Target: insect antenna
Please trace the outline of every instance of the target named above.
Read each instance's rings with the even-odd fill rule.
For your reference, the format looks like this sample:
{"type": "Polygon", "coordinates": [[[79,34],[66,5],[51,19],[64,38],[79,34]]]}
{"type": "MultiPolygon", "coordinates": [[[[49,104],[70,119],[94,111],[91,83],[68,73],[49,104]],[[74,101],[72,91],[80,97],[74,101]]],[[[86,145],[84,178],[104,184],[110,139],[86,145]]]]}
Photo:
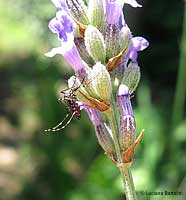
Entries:
{"type": "Polygon", "coordinates": [[[66,121],[65,125],[63,125],[64,122],[68,117],[70,114],[68,113],[64,119],[58,124],[54,127],[52,128],[46,129],[45,132],[50,132],[50,131],[54,132],[59,131],[65,128],[66,128],[73,118],[75,114],[75,112],[73,112],[71,116],[67,122],[66,121]],[[62,125],[64,126],[60,127],[62,125]]]}

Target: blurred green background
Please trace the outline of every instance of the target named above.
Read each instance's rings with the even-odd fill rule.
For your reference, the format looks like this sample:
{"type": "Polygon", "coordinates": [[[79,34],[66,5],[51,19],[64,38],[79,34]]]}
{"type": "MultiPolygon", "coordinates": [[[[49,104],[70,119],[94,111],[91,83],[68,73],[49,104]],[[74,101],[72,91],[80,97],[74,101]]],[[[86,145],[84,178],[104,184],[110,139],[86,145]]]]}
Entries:
{"type": "MultiPolygon", "coordinates": [[[[122,184],[119,172],[112,163],[106,157],[96,141],[95,132],[85,112],[80,121],[73,120],[69,126],[61,132],[51,133],[45,133],[44,130],[56,124],[65,117],[67,111],[64,105],[57,101],[60,88],[66,88],[66,81],[73,73],[60,56],[50,59],[42,55],[58,44],[56,36],[49,31],[47,26],[49,21],[55,14],[55,9],[50,0],[7,0],[0,0],[0,7],[0,200],[108,200],[123,199],[122,190],[122,184]]],[[[144,127],[145,135],[141,144],[137,149],[132,170],[137,191],[186,191],[186,106],[185,102],[186,92],[186,20],[184,23],[184,0],[163,0],[144,0],[138,2],[143,4],[143,8],[134,9],[127,5],[125,7],[125,18],[134,35],[146,36],[150,43],[150,47],[139,55],[139,62],[141,67],[142,79],[136,93],[133,103],[138,132],[144,127]]],[[[139,199],[186,199],[186,196],[143,196],[139,199]]]]}

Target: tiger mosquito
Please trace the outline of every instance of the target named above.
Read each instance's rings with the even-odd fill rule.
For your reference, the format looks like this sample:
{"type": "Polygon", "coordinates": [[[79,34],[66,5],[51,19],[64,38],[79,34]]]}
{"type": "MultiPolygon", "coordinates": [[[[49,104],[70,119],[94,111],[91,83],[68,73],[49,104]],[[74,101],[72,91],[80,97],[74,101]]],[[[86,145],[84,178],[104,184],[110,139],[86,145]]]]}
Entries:
{"type": "Polygon", "coordinates": [[[82,81],[80,85],[76,87],[75,86],[76,81],[76,77],[75,75],[75,79],[72,87],[70,88],[65,89],[60,92],[64,95],[63,98],[59,98],[59,101],[65,102],[67,105],[69,112],[65,117],[59,124],[52,128],[45,130],[47,132],[52,131],[54,132],[59,131],[67,127],[70,123],[74,117],[79,120],[80,120],[81,116],[81,111],[80,106],[77,102],[77,95],[75,93],[80,87],[83,84],[84,80],[84,78],[82,81]],[[71,115],[67,122],[64,125],[64,123],[69,116],[70,115],[71,115]],[[66,92],[67,91],[69,92],[66,92]]]}

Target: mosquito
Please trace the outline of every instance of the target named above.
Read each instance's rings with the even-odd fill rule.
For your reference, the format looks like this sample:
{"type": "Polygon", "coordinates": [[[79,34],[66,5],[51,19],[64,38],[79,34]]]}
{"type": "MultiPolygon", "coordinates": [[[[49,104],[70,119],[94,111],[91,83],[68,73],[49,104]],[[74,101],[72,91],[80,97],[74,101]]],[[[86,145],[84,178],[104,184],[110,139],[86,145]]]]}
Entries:
{"type": "Polygon", "coordinates": [[[60,92],[64,95],[63,98],[60,98],[59,101],[65,102],[67,105],[69,112],[66,116],[59,124],[52,128],[45,130],[46,131],[59,131],[67,127],[70,123],[73,118],[74,117],[79,120],[81,117],[81,111],[80,106],[77,102],[77,95],[75,93],[80,87],[83,84],[84,80],[84,78],[82,81],[80,85],[76,87],[75,86],[76,81],[76,77],[75,75],[75,79],[72,87],[70,88],[65,89],[60,92]],[[64,123],[67,119],[69,120],[64,124],[64,123]],[[69,119],[67,118],[70,116],[68,115],[71,115],[69,119]]]}

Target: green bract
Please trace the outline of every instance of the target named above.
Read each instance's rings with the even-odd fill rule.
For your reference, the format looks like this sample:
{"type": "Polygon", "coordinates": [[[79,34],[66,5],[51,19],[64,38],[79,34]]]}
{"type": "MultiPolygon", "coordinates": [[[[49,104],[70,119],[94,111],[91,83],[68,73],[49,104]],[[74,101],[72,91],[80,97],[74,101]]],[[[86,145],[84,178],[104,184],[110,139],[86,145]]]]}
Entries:
{"type": "Polygon", "coordinates": [[[126,85],[127,86],[128,86],[130,93],[133,93],[136,89],[140,80],[141,73],[140,72],[140,67],[136,64],[138,63],[134,63],[130,62],[128,66],[128,67],[125,68],[124,77],[123,75],[122,83],[126,85]]]}
{"type": "Polygon", "coordinates": [[[129,28],[127,27],[129,26],[124,26],[121,30],[119,34],[119,45],[120,51],[124,49],[128,49],[129,48],[131,43],[132,35],[129,28]]]}
{"type": "Polygon", "coordinates": [[[103,36],[101,32],[95,27],[91,25],[90,25],[86,28],[85,32],[85,36],[84,39],[86,48],[90,55],[96,62],[99,61],[104,64],[105,62],[106,53],[106,49],[103,36]]]}
{"type": "Polygon", "coordinates": [[[104,25],[105,21],[105,17],[103,5],[103,1],[101,0],[92,0],[89,2],[88,9],[88,13],[90,24],[95,26],[96,27],[101,31],[103,30],[104,25]]]}

